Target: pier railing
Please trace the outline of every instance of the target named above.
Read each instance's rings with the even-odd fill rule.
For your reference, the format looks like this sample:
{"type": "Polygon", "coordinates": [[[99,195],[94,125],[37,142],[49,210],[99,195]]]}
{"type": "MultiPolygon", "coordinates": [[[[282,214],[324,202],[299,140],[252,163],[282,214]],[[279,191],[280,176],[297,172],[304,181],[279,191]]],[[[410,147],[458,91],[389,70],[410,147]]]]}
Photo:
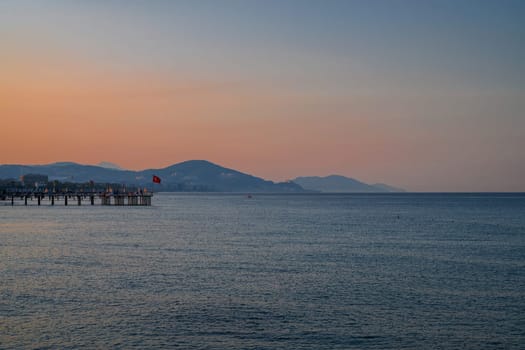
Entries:
{"type": "Polygon", "coordinates": [[[55,193],[32,191],[17,190],[15,191],[8,191],[0,194],[0,202],[9,205],[28,205],[28,202],[32,202],[39,206],[42,205],[49,205],[54,206],[55,204],[70,205],[81,205],[85,204],[89,205],[138,206],[151,206],[153,193],[149,192],[108,192],[104,191],[100,192],[65,192],[55,193]]]}

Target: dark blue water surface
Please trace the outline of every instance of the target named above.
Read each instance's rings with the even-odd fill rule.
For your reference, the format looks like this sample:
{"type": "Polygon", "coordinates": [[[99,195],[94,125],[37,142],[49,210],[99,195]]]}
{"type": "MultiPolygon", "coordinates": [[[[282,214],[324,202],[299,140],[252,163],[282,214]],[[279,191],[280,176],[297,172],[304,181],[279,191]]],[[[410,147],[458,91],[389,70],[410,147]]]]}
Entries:
{"type": "Polygon", "coordinates": [[[152,207],[0,206],[0,349],[110,348],[285,349],[427,349],[431,348],[516,349],[525,347],[525,194],[283,195],[216,195],[156,194],[152,207]]]}

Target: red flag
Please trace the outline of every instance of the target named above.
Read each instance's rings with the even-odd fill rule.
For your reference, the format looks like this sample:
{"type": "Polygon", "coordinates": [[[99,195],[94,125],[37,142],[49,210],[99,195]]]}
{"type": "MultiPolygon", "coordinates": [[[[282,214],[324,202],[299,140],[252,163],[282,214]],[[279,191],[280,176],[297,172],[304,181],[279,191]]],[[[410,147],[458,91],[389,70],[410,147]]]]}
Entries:
{"type": "Polygon", "coordinates": [[[161,181],[160,177],[159,177],[155,175],[153,175],[153,180],[152,178],[153,183],[157,183],[160,184],[161,182],[161,181]]]}

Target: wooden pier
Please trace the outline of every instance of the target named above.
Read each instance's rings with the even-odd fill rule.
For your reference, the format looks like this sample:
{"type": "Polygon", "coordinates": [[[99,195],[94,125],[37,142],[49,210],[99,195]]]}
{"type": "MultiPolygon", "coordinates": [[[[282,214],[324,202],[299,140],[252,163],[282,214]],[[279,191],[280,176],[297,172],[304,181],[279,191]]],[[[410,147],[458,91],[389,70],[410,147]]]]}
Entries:
{"type": "Polygon", "coordinates": [[[28,191],[17,191],[0,194],[0,202],[4,202],[5,205],[35,205],[39,206],[44,205],[62,205],[66,206],[71,205],[75,205],[79,206],[84,205],[123,206],[151,206],[153,193],[133,192],[124,193],[102,192],[77,192],[55,193],[28,191]]]}

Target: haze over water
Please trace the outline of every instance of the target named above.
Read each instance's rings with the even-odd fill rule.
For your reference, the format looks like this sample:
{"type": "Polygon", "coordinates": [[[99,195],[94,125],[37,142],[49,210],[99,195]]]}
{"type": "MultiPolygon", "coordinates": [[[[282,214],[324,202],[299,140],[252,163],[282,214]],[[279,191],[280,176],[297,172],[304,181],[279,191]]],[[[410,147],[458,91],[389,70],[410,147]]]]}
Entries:
{"type": "Polygon", "coordinates": [[[80,348],[322,349],[451,348],[484,349],[520,349],[525,342],[525,196],[521,194],[389,194],[359,195],[257,195],[250,199],[242,195],[157,194],[152,207],[0,206],[0,349],[35,348],[80,348]]]}

